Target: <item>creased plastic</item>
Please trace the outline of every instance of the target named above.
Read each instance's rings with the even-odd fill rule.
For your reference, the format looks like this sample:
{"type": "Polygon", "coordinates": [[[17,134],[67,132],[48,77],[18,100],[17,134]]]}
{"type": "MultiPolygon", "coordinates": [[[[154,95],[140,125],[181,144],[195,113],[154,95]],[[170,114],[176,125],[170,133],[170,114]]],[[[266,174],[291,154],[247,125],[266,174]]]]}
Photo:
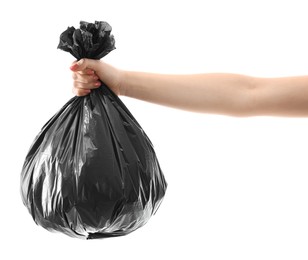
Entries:
{"type": "MultiPolygon", "coordinates": [[[[103,83],[100,88],[93,90],[89,95],[82,97],[74,97],[65,104],[43,127],[33,143],[26,157],[21,174],[21,194],[23,202],[37,224],[51,231],[58,231],[73,237],[90,239],[120,236],[125,235],[143,226],[157,210],[164,197],[167,185],[150,140],[136,120],[119,98],[103,83]]],[[[80,29],[70,27],[61,34],[58,48],[71,53],[76,59],[87,58],[100,59],[114,49],[114,41],[109,23],[99,22],[92,23],[80,22],[80,29]]]]}

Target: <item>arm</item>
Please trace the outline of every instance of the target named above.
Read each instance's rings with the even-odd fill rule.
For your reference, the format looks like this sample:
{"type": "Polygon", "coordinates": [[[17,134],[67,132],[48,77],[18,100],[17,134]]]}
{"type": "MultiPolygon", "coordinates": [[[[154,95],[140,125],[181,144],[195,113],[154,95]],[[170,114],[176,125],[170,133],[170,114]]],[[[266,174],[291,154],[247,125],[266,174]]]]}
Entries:
{"type": "Polygon", "coordinates": [[[179,75],[169,75],[134,72],[126,72],[123,89],[125,90],[124,95],[142,100],[176,108],[197,112],[220,114],[235,116],[255,116],[259,115],[270,116],[308,116],[308,76],[289,77],[277,78],[257,78],[243,75],[215,73],[207,74],[179,75]]]}
{"type": "Polygon", "coordinates": [[[248,96],[254,86],[254,82],[253,78],[247,76],[231,74],[202,74],[180,75],[173,75],[157,74],[138,72],[125,72],[123,84],[124,95],[130,97],[135,98],[154,103],[163,105],[195,112],[199,112],[232,115],[239,115],[251,109],[248,105],[251,105],[248,101],[248,96]]]}
{"type": "MultiPolygon", "coordinates": [[[[308,116],[308,76],[289,77],[277,78],[259,78],[235,74],[214,73],[204,74],[178,75],[157,74],[141,72],[121,71],[103,62],[87,60],[79,69],[82,70],[89,68],[95,70],[97,76],[119,95],[123,95],[158,104],[191,111],[198,112],[220,114],[234,116],[256,116],[260,115],[279,116],[308,116]]],[[[82,83],[83,78],[75,76],[75,93],[77,88],[94,88],[93,82],[82,83]]]]}

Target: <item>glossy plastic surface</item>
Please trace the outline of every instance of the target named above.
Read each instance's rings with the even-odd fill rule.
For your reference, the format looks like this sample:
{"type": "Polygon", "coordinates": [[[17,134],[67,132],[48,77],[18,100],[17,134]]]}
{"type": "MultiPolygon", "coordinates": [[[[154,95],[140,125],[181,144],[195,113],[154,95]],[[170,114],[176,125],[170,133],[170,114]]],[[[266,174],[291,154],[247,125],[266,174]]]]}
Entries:
{"type": "MultiPolygon", "coordinates": [[[[165,194],[167,186],[164,176],[161,170],[151,142],[139,124],[119,98],[107,86],[103,85],[85,97],[74,97],[70,100],[45,124],[33,143],[26,157],[21,176],[21,193],[23,201],[37,224],[51,231],[58,231],[73,237],[92,239],[125,235],[144,225],[157,210],[165,194]]],[[[69,41],[65,32],[61,35],[60,48],[75,53],[77,59],[85,57],[92,58],[101,58],[114,48],[114,39],[110,33],[111,27],[103,22],[92,24],[81,22],[81,28],[91,28],[93,36],[83,38],[83,34],[89,35],[86,30],[73,36],[72,26],[67,30],[71,38],[69,41]],[[96,50],[89,56],[87,51],[97,43],[88,40],[94,38],[96,33],[105,39],[98,44],[105,45],[106,49],[95,46],[96,50]],[[76,48],[84,52],[83,54],[76,52],[76,48]],[[85,49],[83,40],[88,43],[85,49]]]]}

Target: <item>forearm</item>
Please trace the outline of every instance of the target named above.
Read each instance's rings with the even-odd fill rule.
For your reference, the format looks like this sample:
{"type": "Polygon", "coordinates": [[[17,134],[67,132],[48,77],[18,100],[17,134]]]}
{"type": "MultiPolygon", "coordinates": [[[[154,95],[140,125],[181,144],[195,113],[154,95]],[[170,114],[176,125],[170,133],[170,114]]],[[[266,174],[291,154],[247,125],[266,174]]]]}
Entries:
{"type": "Polygon", "coordinates": [[[123,95],[158,104],[186,110],[197,112],[220,114],[236,116],[244,116],[252,113],[253,108],[250,100],[252,96],[250,93],[255,87],[255,78],[243,75],[218,73],[206,74],[178,75],[157,74],[140,72],[125,72],[125,78],[123,87],[124,91],[123,95]]]}

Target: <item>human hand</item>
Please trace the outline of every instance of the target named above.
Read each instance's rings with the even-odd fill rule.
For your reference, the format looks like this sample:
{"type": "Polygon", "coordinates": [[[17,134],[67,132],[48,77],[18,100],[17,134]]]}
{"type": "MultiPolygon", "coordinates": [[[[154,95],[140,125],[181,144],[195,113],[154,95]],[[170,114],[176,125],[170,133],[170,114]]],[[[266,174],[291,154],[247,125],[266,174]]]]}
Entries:
{"type": "Polygon", "coordinates": [[[73,62],[70,68],[73,72],[73,81],[74,79],[73,93],[79,96],[84,96],[90,93],[92,89],[97,88],[101,86],[101,81],[105,83],[115,94],[120,95],[122,94],[121,84],[123,76],[123,72],[121,70],[117,69],[106,63],[98,60],[88,59],[81,59],[81,60],[73,62]]]}

